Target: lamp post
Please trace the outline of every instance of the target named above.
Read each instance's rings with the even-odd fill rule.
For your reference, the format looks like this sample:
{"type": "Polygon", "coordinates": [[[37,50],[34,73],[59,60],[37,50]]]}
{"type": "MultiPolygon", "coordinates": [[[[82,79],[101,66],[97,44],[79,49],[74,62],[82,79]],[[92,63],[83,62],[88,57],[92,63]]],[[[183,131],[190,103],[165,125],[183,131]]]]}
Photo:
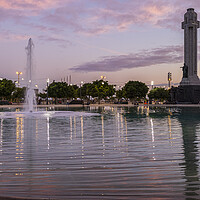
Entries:
{"type": "Polygon", "coordinates": [[[172,88],[171,87],[172,75],[172,73],[170,72],[168,72],[168,89],[172,88]]]}
{"type": "Polygon", "coordinates": [[[19,81],[19,77],[22,73],[23,72],[18,72],[17,70],[16,74],[18,75],[18,88],[20,84],[19,81]]]}
{"type": "Polygon", "coordinates": [[[106,78],[106,76],[101,75],[101,80],[105,80],[106,78]]]}
{"type": "Polygon", "coordinates": [[[81,96],[81,89],[83,82],[84,81],[81,81],[80,86],[80,99],[82,99],[81,96]]]}
{"type": "Polygon", "coordinates": [[[49,77],[47,80],[47,94],[46,105],[48,105],[48,91],[49,81],[49,77]]]}
{"type": "Polygon", "coordinates": [[[153,90],[154,85],[154,81],[151,81],[151,86],[153,90]]]}

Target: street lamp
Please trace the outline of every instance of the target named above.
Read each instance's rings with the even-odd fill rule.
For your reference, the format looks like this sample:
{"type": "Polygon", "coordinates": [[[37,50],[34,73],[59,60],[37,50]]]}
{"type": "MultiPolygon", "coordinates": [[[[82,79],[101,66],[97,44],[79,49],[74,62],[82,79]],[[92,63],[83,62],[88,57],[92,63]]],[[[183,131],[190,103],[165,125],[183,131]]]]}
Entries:
{"type": "Polygon", "coordinates": [[[47,94],[46,105],[48,105],[48,89],[49,83],[50,81],[48,77],[47,82],[47,94]]]}
{"type": "Polygon", "coordinates": [[[151,81],[151,86],[153,90],[154,85],[154,81],[151,81]]]}
{"type": "Polygon", "coordinates": [[[172,75],[172,73],[170,72],[168,72],[168,89],[172,88],[171,87],[172,75]]]}
{"type": "Polygon", "coordinates": [[[80,86],[80,99],[82,99],[81,96],[81,89],[83,82],[84,81],[81,81],[80,86]]]}
{"type": "Polygon", "coordinates": [[[101,80],[105,80],[106,78],[107,77],[102,75],[101,78],[101,80]]]}
{"type": "Polygon", "coordinates": [[[20,84],[19,81],[19,77],[22,73],[23,72],[18,72],[17,70],[16,74],[18,75],[18,88],[20,84]]]}

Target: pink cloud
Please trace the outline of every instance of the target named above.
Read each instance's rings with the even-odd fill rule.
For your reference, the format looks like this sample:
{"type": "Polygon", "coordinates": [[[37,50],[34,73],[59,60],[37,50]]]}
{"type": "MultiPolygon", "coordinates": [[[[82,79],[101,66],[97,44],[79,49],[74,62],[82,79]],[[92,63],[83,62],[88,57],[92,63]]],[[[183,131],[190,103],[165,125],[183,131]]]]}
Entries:
{"type": "MultiPolygon", "coordinates": [[[[124,31],[129,29],[132,25],[139,24],[143,24],[147,23],[155,26],[159,26],[170,27],[170,21],[178,23],[177,18],[178,14],[174,8],[174,4],[173,1],[169,2],[157,0],[158,1],[144,0],[142,2],[138,0],[133,1],[127,0],[128,1],[110,0],[106,1],[98,0],[93,1],[91,0],[84,0],[85,4],[83,1],[78,0],[76,1],[71,1],[66,5],[55,9],[53,13],[46,13],[43,20],[49,24],[53,24],[57,26],[65,26],[65,28],[69,28],[75,32],[77,32],[92,35],[101,34],[113,31],[124,31]],[[167,24],[161,23],[166,21],[168,20],[167,24]]],[[[179,15],[182,17],[182,13],[179,15]]],[[[185,12],[186,8],[183,9],[185,12]]]]}
{"type": "Polygon", "coordinates": [[[138,26],[148,24],[152,26],[156,26],[173,29],[180,29],[180,24],[183,19],[183,15],[188,7],[195,7],[196,11],[200,10],[200,5],[198,1],[194,0],[189,1],[183,0],[180,5],[180,0],[171,0],[167,1],[161,0],[118,0],[47,0],[0,0],[0,21],[4,22],[8,21],[15,24],[24,26],[36,31],[39,30],[45,34],[56,32],[72,31],[78,34],[93,35],[103,34],[111,32],[126,31],[136,25],[138,26]]]}
{"type": "Polygon", "coordinates": [[[55,36],[47,36],[42,35],[38,36],[38,39],[43,41],[52,42],[57,42],[55,43],[59,44],[60,47],[65,48],[67,47],[65,46],[71,45],[71,42],[65,39],[60,38],[55,36]]]}
{"type": "Polygon", "coordinates": [[[69,28],[72,28],[73,31],[82,33],[91,34],[100,34],[104,33],[109,32],[116,29],[120,30],[127,29],[129,25],[133,24],[135,18],[137,20],[136,16],[132,11],[126,12],[124,12],[124,13],[119,10],[114,10],[106,8],[99,7],[91,8],[87,8],[87,6],[82,4],[80,5],[76,3],[73,3],[69,5],[61,8],[55,9],[54,13],[49,14],[47,13],[43,20],[51,24],[56,24],[59,26],[65,26],[69,28]]]}
{"type": "Polygon", "coordinates": [[[0,0],[0,7],[6,9],[15,9],[19,10],[30,9],[30,10],[37,9],[44,9],[56,6],[57,4],[61,2],[61,0],[8,0],[0,0]]]}
{"type": "Polygon", "coordinates": [[[0,40],[7,40],[11,41],[12,39],[12,41],[27,40],[29,39],[29,36],[24,34],[25,35],[15,33],[11,31],[5,30],[1,30],[0,33],[0,40]]]}

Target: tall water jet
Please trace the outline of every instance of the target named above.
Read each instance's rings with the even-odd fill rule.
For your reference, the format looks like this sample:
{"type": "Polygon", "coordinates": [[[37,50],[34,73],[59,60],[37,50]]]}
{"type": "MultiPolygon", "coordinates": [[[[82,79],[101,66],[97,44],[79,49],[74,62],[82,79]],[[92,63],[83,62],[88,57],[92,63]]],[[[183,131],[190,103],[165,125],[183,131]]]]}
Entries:
{"type": "Polygon", "coordinates": [[[26,82],[27,88],[25,102],[26,103],[25,108],[26,111],[31,112],[34,110],[34,106],[36,103],[35,97],[34,84],[34,78],[33,80],[34,74],[34,68],[33,57],[33,53],[34,45],[32,39],[30,38],[28,42],[28,46],[26,48],[27,54],[27,58],[26,75],[26,82]]]}

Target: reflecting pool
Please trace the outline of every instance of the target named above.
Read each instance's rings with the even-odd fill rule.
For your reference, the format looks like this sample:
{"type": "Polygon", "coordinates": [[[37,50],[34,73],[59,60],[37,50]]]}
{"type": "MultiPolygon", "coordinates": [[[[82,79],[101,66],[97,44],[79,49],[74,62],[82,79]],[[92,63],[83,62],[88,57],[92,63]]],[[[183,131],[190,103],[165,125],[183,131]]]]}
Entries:
{"type": "MultiPolygon", "coordinates": [[[[0,197],[32,198],[37,199],[43,198],[60,199],[200,199],[199,161],[200,135],[200,108],[128,107],[87,107],[85,108],[67,108],[68,114],[52,114],[52,110],[46,113],[42,111],[36,114],[28,115],[21,113],[13,115],[8,113],[16,110],[1,110],[0,117],[0,197]]],[[[62,108],[58,113],[62,113],[66,108],[62,108]]]]}

